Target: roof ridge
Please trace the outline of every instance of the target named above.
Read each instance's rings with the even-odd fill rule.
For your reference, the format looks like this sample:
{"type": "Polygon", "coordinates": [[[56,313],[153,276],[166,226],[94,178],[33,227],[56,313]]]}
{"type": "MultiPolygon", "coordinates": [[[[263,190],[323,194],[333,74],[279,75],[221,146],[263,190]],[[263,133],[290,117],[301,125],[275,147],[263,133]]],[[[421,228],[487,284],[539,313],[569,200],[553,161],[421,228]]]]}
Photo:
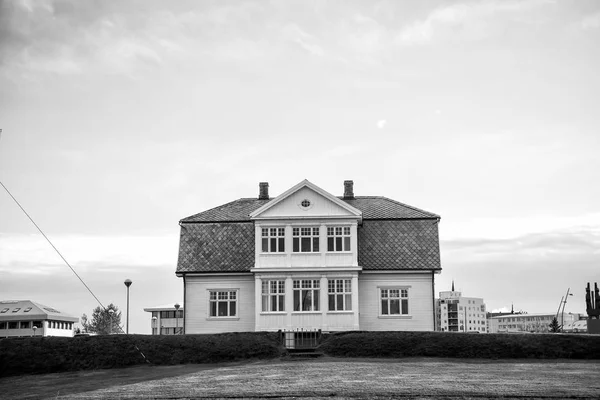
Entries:
{"type": "Polygon", "coordinates": [[[380,196],[390,201],[403,206],[409,208],[413,210],[427,214],[437,218],[441,218],[440,216],[434,213],[409,205],[387,197],[383,196],[380,196]]]}

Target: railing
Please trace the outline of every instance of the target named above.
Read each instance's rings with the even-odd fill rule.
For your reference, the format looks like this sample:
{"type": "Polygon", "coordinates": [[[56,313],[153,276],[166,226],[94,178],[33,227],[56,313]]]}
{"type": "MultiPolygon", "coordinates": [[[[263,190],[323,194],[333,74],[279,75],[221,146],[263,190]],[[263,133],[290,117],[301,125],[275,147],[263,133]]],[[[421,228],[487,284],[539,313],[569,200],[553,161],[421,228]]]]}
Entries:
{"type": "Polygon", "coordinates": [[[279,331],[281,343],[288,349],[315,349],[321,340],[322,333],[320,329],[312,329],[314,330],[299,328],[294,330],[281,330],[279,331]]]}

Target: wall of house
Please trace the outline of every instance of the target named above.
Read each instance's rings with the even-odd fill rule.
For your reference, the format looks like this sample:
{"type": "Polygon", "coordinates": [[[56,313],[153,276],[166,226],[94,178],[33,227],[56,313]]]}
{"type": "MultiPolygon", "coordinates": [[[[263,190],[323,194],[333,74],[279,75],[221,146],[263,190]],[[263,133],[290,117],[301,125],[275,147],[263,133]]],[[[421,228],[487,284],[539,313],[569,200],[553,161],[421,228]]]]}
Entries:
{"type": "Polygon", "coordinates": [[[359,321],[361,330],[376,331],[434,331],[434,312],[432,278],[431,271],[421,273],[361,273],[358,284],[360,303],[360,310],[359,321]],[[409,288],[409,314],[405,316],[381,316],[380,288],[409,288]]]}
{"type": "Polygon", "coordinates": [[[254,331],[255,327],[254,276],[250,274],[238,275],[225,274],[209,276],[186,276],[186,288],[184,301],[186,306],[184,310],[185,334],[232,332],[243,332],[254,331]],[[232,318],[209,318],[209,290],[238,290],[237,316],[232,318]]]}

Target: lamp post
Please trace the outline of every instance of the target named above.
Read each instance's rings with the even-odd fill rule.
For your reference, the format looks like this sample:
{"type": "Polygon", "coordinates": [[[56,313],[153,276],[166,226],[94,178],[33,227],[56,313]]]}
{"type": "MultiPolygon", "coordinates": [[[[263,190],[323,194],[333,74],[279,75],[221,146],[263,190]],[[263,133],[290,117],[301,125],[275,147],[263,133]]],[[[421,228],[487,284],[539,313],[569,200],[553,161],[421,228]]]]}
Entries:
{"type": "Polygon", "coordinates": [[[178,311],[180,307],[180,304],[176,302],[174,306],[176,311],[175,312],[176,325],[176,329],[175,334],[178,334],[178,311]]]}
{"type": "Polygon", "coordinates": [[[37,326],[33,325],[32,330],[33,328],[33,334],[35,335],[33,335],[35,338],[37,326]]]}
{"type": "Polygon", "coordinates": [[[109,335],[110,334],[112,335],[113,317],[114,311],[113,309],[109,309],[108,311],[110,319],[109,331],[109,335]]]}
{"type": "Polygon", "coordinates": [[[564,309],[567,302],[568,296],[573,296],[573,294],[572,293],[568,293],[570,292],[570,288],[568,288],[567,293],[564,298],[561,314],[561,332],[565,331],[564,330],[564,309]]]}
{"type": "Polygon", "coordinates": [[[128,334],[129,322],[129,287],[131,286],[132,282],[130,279],[126,279],[124,282],[124,283],[127,288],[127,299],[126,326],[126,334],[128,334]]]}

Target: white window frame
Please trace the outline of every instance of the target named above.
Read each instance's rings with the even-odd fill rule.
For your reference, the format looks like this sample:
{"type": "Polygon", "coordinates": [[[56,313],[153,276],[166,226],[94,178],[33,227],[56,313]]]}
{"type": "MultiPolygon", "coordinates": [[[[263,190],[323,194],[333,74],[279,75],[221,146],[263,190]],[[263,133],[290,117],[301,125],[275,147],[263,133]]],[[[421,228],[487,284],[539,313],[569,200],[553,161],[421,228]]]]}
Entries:
{"type": "Polygon", "coordinates": [[[302,279],[294,279],[292,284],[293,288],[293,313],[300,313],[321,312],[320,295],[321,288],[320,285],[320,279],[313,279],[306,278],[302,279]],[[308,305],[306,299],[310,292],[310,302],[308,305]],[[304,309],[307,304],[308,309],[304,309]]]}
{"type": "Polygon", "coordinates": [[[352,280],[348,278],[343,278],[341,279],[328,279],[328,312],[345,312],[352,311],[352,280]]]}
{"type": "Polygon", "coordinates": [[[292,252],[296,254],[307,253],[320,253],[320,228],[312,226],[299,226],[292,228],[292,252]],[[305,241],[302,239],[308,239],[310,250],[304,250],[304,245],[305,241]]]}
{"type": "Polygon", "coordinates": [[[271,280],[262,280],[261,287],[261,296],[262,302],[261,309],[261,313],[285,313],[285,280],[280,280],[275,279],[271,280]]]}
{"type": "Polygon", "coordinates": [[[217,320],[230,319],[239,319],[239,289],[225,288],[219,288],[215,289],[207,289],[208,304],[207,311],[207,319],[212,320],[219,319],[217,320]],[[219,304],[224,302],[228,303],[227,304],[227,315],[219,315],[219,304]],[[216,315],[211,315],[212,311],[212,305],[214,302],[216,305],[216,315]],[[231,315],[231,303],[235,303],[235,315],[231,315]],[[227,293],[227,298],[218,298],[220,297],[219,293],[227,293]],[[211,293],[216,293],[216,297],[214,299],[211,293]],[[233,293],[235,298],[230,298],[233,293]]]}
{"type": "Polygon", "coordinates": [[[390,286],[388,287],[378,287],[379,317],[382,318],[410,318],[411,316],[410,286],[390,286]],[[398,309],[399,313],[391,313],[392,300],[398,299],[398,309]],[[387,313],[384,313],[383,301],[387,299],[387,313]],[[397,292],[398,296],[393,296],[397,292]],[[403,305],[405,301],[406,306],[403,305]]]}
{"type": "Polygon", "coordinates": [[[351,231],[350,226],[327,226],[327,252],[351,252],[351,231]]]}
{"type": "Polygon", "coordinates": [[[261,253],[285,253],[285,227],[262,227],[261,230],[261,253]]]}

